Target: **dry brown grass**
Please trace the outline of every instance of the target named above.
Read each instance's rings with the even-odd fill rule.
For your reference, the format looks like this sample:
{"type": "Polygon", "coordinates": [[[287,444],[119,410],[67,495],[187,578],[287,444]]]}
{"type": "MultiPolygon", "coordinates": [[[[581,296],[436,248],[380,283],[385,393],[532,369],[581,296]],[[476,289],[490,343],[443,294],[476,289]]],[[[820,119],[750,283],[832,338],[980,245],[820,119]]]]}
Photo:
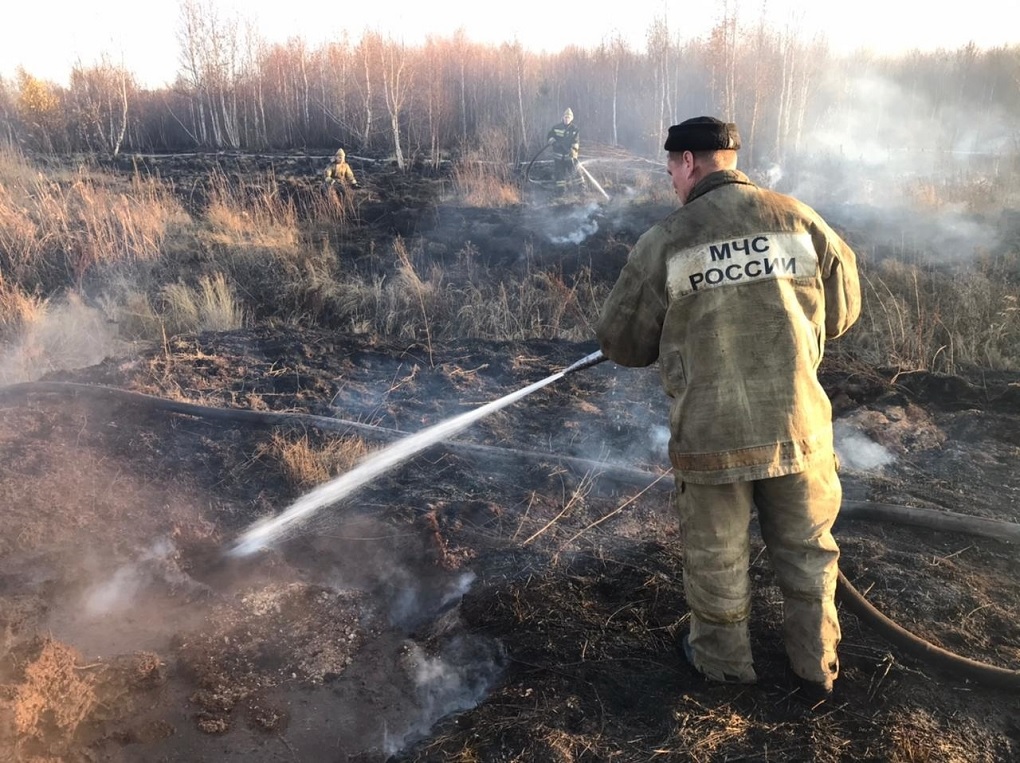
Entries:
{"type": "Polygon", "coordinates": [[[743,739],[753,728],[753,723],[731,707],[724,705],[710,707],[697,701],[689,695],[680,697],[680,705],[674,712],[675,726],[669,739],[658,749],[666,759],[685,760],[694,763],[707,763],[718,759],[721,752],[732,746],[739,748],[743,739]]]}
{"type": "Polygon", "coordinates": [[[1009,197],[1017,198],[1009,172],[996,176],[950,174],[940,177],[916,178],[903,183],[902,188],[904,196],[912,201],[919,209],[935,212],[947,209],[960,210],[977,213],[995,211],[1008,204],[1009,197]]]}
{"type": "Polygon", "coordinates": [[[324,188],[322,193],[315,195],[308,201],[305,211],[306,219],[314,226],[318,227],[327,226],[331,229],[344,229],[348,226],[356,224],[360,219],[360,209],[366,198],[365,194],[357,193],[346,193],[324,188]]]}
{"type": "Polygon", "coordinates": [[[293,203],[283,200],[276,192],[274,179],[270,176],[231,183],[221,173],[210,177],[209,201],[205,214],[204,239],[215,246],[238,248],[254,248],[276,252],[293,252],[298,246],[300,238],[297,213],[293,203]]]}
{"type": "Polygon", "coordinates": [[[39,652],[25,665],[23,679],[13,689],[12,696],[0,698],[0,710],[11,717],[19,740],[50,751],[59,759],[80,725],[88,719],[98,703],[92,676],[76,666],[81,656],[75,649],[48,638],[42,640],[39,652]]]}
{"type": "Polygon", "coordinates": [[[307,266],[304,279],[293,284],[295,292],[300,291],[300,313],[306,317],[352,332],[411,338],[428,344],[456,337],[498,339],[557,338],[578,340],[591,339],[595,315],[611,284],[597,282],[590,271],[582,268],[571,278],[530,266],[509,272],[473,262],[470,268],[462,268],[455,280],[451,273],[431,263],[419,246],[398,240],[391,251],[396,264],[393,277],[370,275],[325,264],[307,266]]]}
{"type": "Polygon", "coordinates": [[[18,284],[5,279],[0,271],[0,341],[10,341],[32,324],[38,323],[44,316],[46,311],[46,300],[36,295],[26,293],[18,284]]]}
{"type": "Polygon", "coordinates": [[[959,273],[890,259],[872,266],[862,265],[861,272],[863,306],[860,322],[835,347],[836,352],[848,352],[871,365],[893,365],[904,369],[956,373],[965,367],[1005,370],[1020,368],[1020,309],[1017,292],[1020,270],[1009,275],[980,264],[959,273]]]}
{"type": "Polygon", "coordinates": [[[608,294],[610,284],[596,282],[589,270],[583,268],[569,282],[560,275],[546,271],[536,270],[524,273],[516,279],[491,278],[489,273],[468,283],[463,290],[456,319],[468,336],[493,339],[556,338],[583,340],[593,337],[593,323],[601,304],[608,294]]]}
{"type": "Polygon", "coordinates": [[[80,287],[85,277],[100,266],[123,261],[152,259],[158,257],[167,236],[186,219],[181,207],[166,189],[156,181],[134,178],[126,189],[113,178],[81,168],[69,178],[29,171],[22,157],[7,150],[0,153],[0,271],[28,290],[38,288],[47,293],[70,284],[80,287]]]}
{"type": "MultiPolygon", "coordinates": [[[[191,218],[157,180],[123,180],[84,168],[61,172],[41,171],[15,151],[0,151],[0,341],[16,342],[25,329],[42,321],[52,298],[87,290],[125,338],[159,341],[179,333],[230,329],[268,320],[413,339],[428,345],[455,337],[513,340],[536,338],[590,340],[594,321],[611,285],[582,269],[568,276],[530,263],[510,270],[488,267],[477,244],[466,244],[456,265],[447,270],[435,264],[421,241],[397,239],[387,251],[371,252],[363,259],[373,267],[353,267],[338,257],[334,242],[357,217],[360,195],[314,194],[298,214],[293,203],[280,197],[272,176],[235,180],[219,174],[209,179],[206,211],[191,218]]],[[[864,309],[860,323],[831,351],[865,363],[954,373],[965,367],[1012,369],[1020,367],[1020,312],[1016,285],[1020,280],[1020,250],[981,258],[968,269],[938,269],[903,254],[872,263],[865,250],[861,259],[864,309]]],[[[507,137],[496,131],[462,159],[453,173],[464,203],[497,206],[518,201],[507,137]]],[[[949,203],[981,206],[985,188],[956,188],[951,200],[947,188],[919,182],[914,189],[920,203],[936,208],[949,203]]],[[[670,188],[649,174],[649,187],[632,189],[641,197],[670,188]]]]}
{"type": "Polygon", "coordinates": [[[480,139],[478,148],[466,152],[457,162],[453,171],[454,187],[465,205],[477,207],[503,207],[518,204],[521,200],[521,190],[514,176],[510,138],[506,133],[491,128],[480,139]]]}
{"type": "Polygon", "coordinates": [[[319,485],[348,470],[369,453],[370,447],[359,437],[328,438],[320,443],[313,443],[306,434],[300,437],[275,433],[260,453],[279,463],[289,484],[298,489],[304,489],[319,485]]]}
{"type": "Polygon", "coordinates": [[[233,286],[222,273],[200,276],[193,286],[180,281],[159,286],[150,286],[156,293],[151,297],[145,289],[129,284],[121,284],[116,297],[107,297],[103,302],[106,313],[118,326],[122,335],[132,340],[158,342],[180,334],[208,331],[227,331],[243,327],[249,323],[249,313],[237,297],[233,286]]]}
{"type": "Polygon", "coordinates": [[[210,276],[200,277],[197,287],[190,287],[181,283],[167,285],[163,291],[164,316],[173,334],[203,331],[226,331],[242,327],[246,321],[245,311],[238,302],[231,286],[221,272],[210,276]]]}

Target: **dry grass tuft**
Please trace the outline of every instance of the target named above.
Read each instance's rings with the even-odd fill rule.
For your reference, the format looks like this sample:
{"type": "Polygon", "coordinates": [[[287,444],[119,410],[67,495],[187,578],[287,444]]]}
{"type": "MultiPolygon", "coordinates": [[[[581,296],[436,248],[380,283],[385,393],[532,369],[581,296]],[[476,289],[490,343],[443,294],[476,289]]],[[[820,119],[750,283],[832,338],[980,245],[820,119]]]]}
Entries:
{"type": "Polygon", "coordinates": [[[210,276],[202,276],[194,288],[180,283],[167,285],[163,291],[163,317],[172,334],[206,331],[226,331],[242,327],[246,322],[245,312],[235,296],[232,288],[223,274],[219,273],[210,276]]]}
{"type": "Polygon", "coordinates": [[[11,341],[29,326],[40,322],[45,315],[47,307],[46,300],[38,296],[26,293],[17,284],[6,280],[0,271],[0,341],[11,341]]]}
{"type": "Polygon", "coordinates": [[[466,205],[476,207],[504,207],[519,204],[521,200],[521,190],[514,176],[509,134],[491,128],[479,140],[479,148],[466,152],[457,162],[453,171],[454,186],[466,205]]]}
{"type": "Polygon", "coordinates": [[[298,489],[304,489],[321,484],[350,469],[370,452],[369,446],[359,437],[330,438],[319,444],[313,444],[306,434],[296,439],[276,432],[261,452],[279,463],[289,484],[298,489]]]}
{"type": "Polygon", "coordinates": [[[276,193],[274,177],[269,176],[249,181],[242,180],[233,184],[221,173],[210,178],[209,202],[205,214],[207,226],[204,236],[213,245],[235,247],[251,247],[274,251],[293,252],[298,246],[300,239],[296,209],[292,203],[284,200],[276,193]]]}
{"type": "Polygon", "coordinates": [[[860,322],[833,347],[836,354],[847,353],[870,365],[893,365],[901,368],[955,374],[966,368],[1008,370],[1020,368],[1020,312],[1016,292],[1020,272],[1004,272],[1000,264],[978,263],[958,271],[894,259],[888,259],[873,265],[862,263],[861,272],[863,306],[860,322]]]}
{"type": "Polygon", "coordinates": [[[20,739],[45,744],[50,750],[58,750],[71,739],[80,725],[89,717],[98,702],[91,676],[77,669],[76,663],[80,656],[74,649],[51,639],[45,639],[38,655],[25,666],[23,681],[16,686],[11,704],[15,729],[20,739]]]}

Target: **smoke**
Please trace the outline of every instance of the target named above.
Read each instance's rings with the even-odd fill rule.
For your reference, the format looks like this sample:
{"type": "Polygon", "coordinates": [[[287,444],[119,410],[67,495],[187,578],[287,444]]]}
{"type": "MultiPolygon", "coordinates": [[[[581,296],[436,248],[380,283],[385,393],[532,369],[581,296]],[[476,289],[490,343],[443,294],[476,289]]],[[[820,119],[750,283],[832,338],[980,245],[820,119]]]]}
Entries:
{"type": "Polygon", "coordinates": [[[534,223],[537,232],[553,244],[571,244],[578,245],[599,231],[599,219],[603,208],[596,202],[590,202],[582,206],[557,205],[539,208],[534,223]]]}
{"type": "MultiPolygon", "coordinates": [[[[1001,109],[983,109],[978,120],[971,109],[932,102],[920,94],[881,76],[858,76],[848,82],[830,83],[829,87],[845,89],[845,97],[834,100],[847,105],[837,108],[817,123],[803,130],[798,153],[807,157],[838,159],[859,174],[855,182],[839,189],[848,196],[841,200],[850,203],[887,203],[901,200],[900,192],[904,185],[921,178],[946,178],[964,171],[995,171],[998,157],[1007,152],[1016,140],[1016,130],[1001,109]]],[[[794,195],[815,197],[824,187],[825,178],[812,178],[817,184],[811,187],[798,186],[794,195]]]]}
{"type": "Polygon", "coordinates": [[[118,340],[114,330],[99,311],[85,304],[74,294],[62,302],[47,302],[40,305],[34,315],[25,317],[24,326],[16,339],[0,353],[0,384],[10,384],[36,380],[49,373],[86,367],[98,363],[108,355],[115,354],[123,349],[123,342],[118,340]]]}
{"type": "Polygon", "coordinates": [[[611,451],[602,454],[601,460],[628,465],[638,468],[644,468],[668,465],[668,445],[670,437],[669,427],[660,422],[665,421],[665,411],[658,418],[651,411],[645,411],[648,415],[643,422],[635,420],[634,424],[638,424],[629,438],[612,444],[611,451]]]}
{"type": "Polygon", "coordinates": [[[394,593],[389,605],[389,614],[392,624],[405,629],[410,629],[423,622],[427,622],[460,601],[464,594],[469,590],[475,579],[474,572],[465,572],[451,580],[437,581],[407,569],[398,569],[392,579],[386,582],[394,593]]]}
{"type": "Polygon", "coordinates": [[[1001,109],[983,108],[978,116],[960,100],[933,102],[920,91],[906,88],[882,76],[867,73],[848,80],[835,74],[821,84],[830,90],[833,108],[802,128],[796,151],[790,150],[784,159],[767,158],[750,172],[758,182],[798,198],[816,208],[832,224],[874,247],[877,256],[922,256],[931,263],[960,264],[995,246],[999,239],[994,221],[985,220],[981,212],[1009,201],[997,190],[1009,181],[1013,169],[1007,160],[1015,148],[1017,132],[1001,109]]]}
{"type": "Polygon", "coordinates": [[[843,468],[859,471],[871,472],[879,470],[895,461],[895,456],[886,448],[870,439],[862,433],[852,428],[844,422],[838,420],[834,425],[835,450],[843,468]]]}
{"type": "Polygon", "coordinates": [[[446,716],[473,708],[487,695],[502,672],[505,659],[502,648],[495,642],[468,634],[459,634],[441,646],[437,653],[429,654],[417,643],[409,643],[403,656],[403,666],[412,679],[420,713],[402,733],[386,733],[383,742],[384,751],[389,755],[396,753],[412,742],[426,735],[437,722],[446,716]]]}
{"type": "Polygon", "coordinates": [[[106,580],[90,588],[85,596],[83,604],[86,613],[93,618],[122,611],[133,607],[139,595],[156,586],[174,593],[206,593],[205,587],[184,573],[177,565],[178,552],[174,544],[167,539],[158,539],[150,546],[142,551],[137,560],[121,566],[106,580]]]}
{"type": "Polygon", "coordinates": [[[548,445],[550,451],[561,455],[641,469],[669,468],[668,447],[670,433],[668,425],[669,398],[662,392],[656,365],[641,369],[619,367],[608,363],[583,371],[588,375],[610,376],[614,379],[604,393],[586,399],[586,403],[596,406],[606,417],[581,416],[568,427],[550,427],[548,445]]]}

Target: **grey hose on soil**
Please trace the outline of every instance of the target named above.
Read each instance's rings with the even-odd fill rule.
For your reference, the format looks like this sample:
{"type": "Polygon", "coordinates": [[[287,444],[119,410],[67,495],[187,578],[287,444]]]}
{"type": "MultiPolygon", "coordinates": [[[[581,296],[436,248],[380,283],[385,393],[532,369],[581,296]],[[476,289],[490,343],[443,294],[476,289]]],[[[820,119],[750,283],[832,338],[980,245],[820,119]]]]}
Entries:
{"type": "MultiPolygon", "coordinates": [[[[260,426],[306,426],[327,431],[358,431],[389,442],[410,434],[399,430],[309,414],[269,412],[221,408],[173,400],[111,387],[68,382],[28,382],[0,387],[0,400],[38,394],[68,395],[117,401],[213,421],[225,421],[260,426]]],[[[1010,690],[1020,690],[1020,671],[1001,668],[967,658],[934,645],[901,627],[874,607],[840,571],[836,596],[846,607],[885,639],[912,656],[966,679],[991,687],[1010,690]]],[[[989,538],[997,541],[1020,542],[1020,524],[971,516],[950,512],[863,501],[843,501],[840,512],[840,518],[884,521],[989,538]]],[[[446,446],[496,456],[553,461],[624,482],[645,485],[661,476],[638,469],[579,458],[534,451],[511,449],[453,441],[446,446]]],[[[564,375],[598,363],[606,359],[597,351],[565,370],[564,375]]]]}

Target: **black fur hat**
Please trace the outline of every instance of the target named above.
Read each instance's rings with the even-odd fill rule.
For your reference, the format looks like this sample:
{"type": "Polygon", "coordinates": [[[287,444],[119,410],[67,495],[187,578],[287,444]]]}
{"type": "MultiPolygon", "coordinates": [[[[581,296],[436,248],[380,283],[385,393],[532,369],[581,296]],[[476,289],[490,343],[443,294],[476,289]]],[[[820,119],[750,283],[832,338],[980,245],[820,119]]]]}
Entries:
{"type": "Polygon", "coordinates": [[[739,133],[735,124],[721,121],[713,117],[703,116],[686,120],[680,124],[669,127],[668,134],[664,147],[668,152],[727,150],[738,150],[741,146],[739,133]]]}

